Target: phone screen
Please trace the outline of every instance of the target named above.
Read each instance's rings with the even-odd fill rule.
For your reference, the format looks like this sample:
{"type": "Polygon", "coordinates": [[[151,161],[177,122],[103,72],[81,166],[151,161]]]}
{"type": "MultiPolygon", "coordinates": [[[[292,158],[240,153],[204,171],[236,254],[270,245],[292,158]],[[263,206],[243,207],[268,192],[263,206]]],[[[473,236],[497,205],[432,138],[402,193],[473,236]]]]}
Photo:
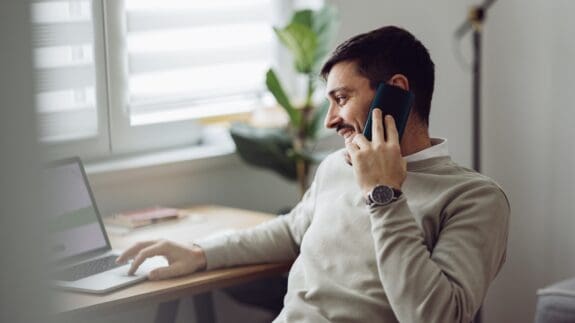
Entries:
{"type": "Polygon", "coordinates": [[[404,90],[398,87],[384,83],[380,83],[378,87],[374,98],[370,106],[368,117],[364,127],[363,133],[366,138],[371,141],[372,137],[372,113],[373,109],[378,108],[382,110],[383,116],[390,115],[394,118],[399,135],[399,139],[401,140],[407,122],[414,96],[412,92],[404,90]]]}

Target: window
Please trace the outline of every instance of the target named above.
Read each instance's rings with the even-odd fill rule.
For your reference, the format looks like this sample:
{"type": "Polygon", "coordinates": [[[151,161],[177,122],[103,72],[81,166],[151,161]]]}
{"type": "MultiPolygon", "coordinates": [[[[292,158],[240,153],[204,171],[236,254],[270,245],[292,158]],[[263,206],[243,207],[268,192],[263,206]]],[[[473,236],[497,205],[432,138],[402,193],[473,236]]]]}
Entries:
{"type": "Polygon", "coordinates": [[[107,149],[107,118],[106,97],[104,78],[103,54],[95,49],[103,45],[101,35],[95,31],[101,23],[93,12],[98,10],[98,3],[90,0],[67,1],[63,0],[36,0],[31,3],[31,12],[36,78],[36,96],[40,141],[46,143],[55,155],[63,155],[62,143],[66,143],[69,149],[88,156],[104,153],[107,149]],[[89,151],[82,148],[87,146],[91,147],[89,151]]]}
{"type": "Polygon", "coordinates": [[[162,1],[160,5],[155,1],[127,0],[125,10],[127,20],[126,45],[128,60],[128,87],[131,124],[143,124],[223,114],[231,112],[222,101],[243,99],[249,102],[264,92],[262,76],[270,65],[272,53],[271,9],[269,0],[193,1],[162,1]],[[217,105],[209,105],[217,97],[217,105]]]}
{"type": "Polygon", "coordinates": [[[79,154],[83,157],[95,157],[197,143],[200,133],[197,120],[206,117],[249,111],[261,106],[263,98],[268,96],[264,83],[265,70],[275,63],[277,47],[271,26],[275,24],[277,0],[161,0],[35,0],[32,5],[35,45],[35,64],[38,82],[37,101],[42,141],[59,154],[79,154]]]}

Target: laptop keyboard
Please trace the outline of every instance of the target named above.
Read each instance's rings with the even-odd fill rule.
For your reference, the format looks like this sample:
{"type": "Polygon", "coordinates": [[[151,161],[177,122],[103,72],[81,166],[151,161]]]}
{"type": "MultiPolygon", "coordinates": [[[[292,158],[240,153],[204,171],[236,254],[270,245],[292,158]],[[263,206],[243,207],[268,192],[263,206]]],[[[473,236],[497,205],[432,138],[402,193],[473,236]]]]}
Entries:
{"type": "Polygon", "coordinates": [[[74,281],[93,275],[118,267],[123,265],[115,263],[116,255],[112,255],[97,259],[87,262],[79,264],[56,273],[56,279],[64,281],[74,281]]]}

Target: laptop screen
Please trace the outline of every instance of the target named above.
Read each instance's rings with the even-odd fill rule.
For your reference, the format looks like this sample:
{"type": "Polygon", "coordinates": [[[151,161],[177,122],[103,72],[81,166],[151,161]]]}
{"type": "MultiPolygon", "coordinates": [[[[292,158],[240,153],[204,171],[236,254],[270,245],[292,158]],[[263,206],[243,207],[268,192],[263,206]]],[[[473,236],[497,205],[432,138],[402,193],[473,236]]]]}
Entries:
{"type": "Polygon", "coordinates": [[[44,171],[46,188],[45,192],[46,204],[46,215],[50,217],[47,222],[49,227],[49,241],[48,252],[52,259],[59,260],[80,255],[108,247],[107,238],[100,222],[99,216],[79,159],[71,159],[47,168],[44,171]]]}

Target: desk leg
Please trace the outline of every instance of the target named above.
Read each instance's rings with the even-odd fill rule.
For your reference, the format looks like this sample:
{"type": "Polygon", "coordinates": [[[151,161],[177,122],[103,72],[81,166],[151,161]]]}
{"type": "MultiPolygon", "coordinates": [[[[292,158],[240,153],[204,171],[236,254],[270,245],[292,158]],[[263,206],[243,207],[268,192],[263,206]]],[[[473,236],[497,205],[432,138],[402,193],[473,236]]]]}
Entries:
{"type": "Polygon", "coordinates": [[[176,322],[177,312],[178,314],[178,307],[181,300],[175,300],[173,301],[165,302],[159,304],[154,322],[157,323],[172,323],[176,322]]]}
{"type": "Polygon", "coordinates": [[[208,292],[194,296],[193,297],[193,301],[196,313],[196,319],[198,323],[216,323],[213,301],[211,292],[208,292]]]}

